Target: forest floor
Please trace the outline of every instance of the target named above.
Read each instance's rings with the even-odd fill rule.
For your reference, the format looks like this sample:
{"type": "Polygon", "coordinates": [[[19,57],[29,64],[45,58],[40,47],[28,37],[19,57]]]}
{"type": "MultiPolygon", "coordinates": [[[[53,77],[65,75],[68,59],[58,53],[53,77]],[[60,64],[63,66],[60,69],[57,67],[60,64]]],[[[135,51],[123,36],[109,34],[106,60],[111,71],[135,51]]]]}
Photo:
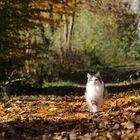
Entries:
{"type": "Polygon", "coordinates": [[[84,97],[84,95],[78,96],[69,94],[61,96],[52,95],[20,96],[11,97],[8,99],[0,103],[0,140],[62,140],[122,140],[140,140],[140,90],[131,90],[131,91],[115,93],[116,94],[110,93],[103,106],[102,111],[97,113],[91,113],[88,111],[84,97]]]}

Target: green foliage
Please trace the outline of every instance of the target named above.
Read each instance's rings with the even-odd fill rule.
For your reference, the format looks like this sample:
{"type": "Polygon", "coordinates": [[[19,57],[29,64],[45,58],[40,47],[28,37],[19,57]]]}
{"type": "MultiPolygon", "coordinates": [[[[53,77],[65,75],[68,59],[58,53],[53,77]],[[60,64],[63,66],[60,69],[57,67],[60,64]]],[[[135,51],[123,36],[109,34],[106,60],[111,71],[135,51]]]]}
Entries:
{"type": "Polygon", "coordinates": [[[57,67],[57,71],[76,71],[80,69],[91,69],[95,70],[97,66],[98,67],[103,68],[111,66],[120,65],[126,66],[127,65],[137,64],[138,63],[134,57],[136,57],[136,52],[138,56],[139,51],[137,51],[139,47],[138,45],[134,45],[135,40],[139,39],[138,38],[135,29],[136,28],[135,21],[137,18],[132,14],[127,13],[126,17],[120,18],[119,19],[117,14],[106,12],[102,15],[99,13],[93,13],[87,10],[83,10],[79,15],[76,20],[75,26],[74,27],[74,31],[72,43],[72,51],[66,50],[65,46],[63,46],[63,32],[62,28],[58,28],[54,34],[52,38],[52,41],[51,48],[56,55],[57,53],[57,58],[52,60],[57,60],[55,64],[55,65],[59,64],[59,67],[57,67]],[[128,17],[129,15],[131,19],[131,23],[128,17]],[[133,25],[132,29],[129,27],[133,25]]]}
{"type": "Polygon", "coordinates": [[[9,78],[12,72],[15,71],[19,70],[25,66],[25,61],[29,58],[26,52],[27,47],[26,42],[27,31],[31,30],[34,26],[35,25],[31,19],[32,19],[33,15],[33,11],[30,7],[31,0],[30,1],[12,0],[2,0],[0,3],[0,43],[0,74],[0,82],[1,88],[3,93],[7,92],[6,89],[6,82],[9,81],[9,78]]]}
{"type": "Polygon", "coordinates": [[[140,40],[138,36],[139,31],[138,27],[139,15],[132,12],[129,8],[128,3],[122,4],[121,0],[117,3],[114,1],[92,1],[81,3],[85,10],[79,8],[79,1],[75,1],[75,6],[72,0],[67,3],[63,2],[58,2],[49,1],[45,2],[30,0],[23,1],[19,0],[2,0],[0,3],[0,65],[0,87],[3,95],[7,90],[6,84],[11,78],[13,73],[17,73],[17,71],[22,71],[22,73],[28,73],[33,81],[37,87],[41,87],[45,80],[51,81],[58,80],[60,72],[73,72],[83,70],[95,70],[105,68],[107,67],[132,65],[139,64],[140,56],[140,40]],[[70,26],[72,15],[73,17],[73,25],[70,26]],[[68,35],[64,34],[66,26],[68,35]],[[69,47],[65,44],[69,42],[69,47]],[[69,39],[70,41],[65,41],[65,39],[69,39]],[[66,21],[63,20],[64,16],[66,21]],[[69,29],[73,28],[73,30],[69,29]]]}
{"type": "Polygon", "coordinates": [[[0,47],[1,51],[0,52],[0,66],[2,71],[6,71],[8,70],[10,72],[24,65],[24,59],[26,56],[26,50],[24,42],[25,35],[26,34],[21,31],[27,31],[33,27],[33,22],[29,21],[32,17],[31,10],[33,9],[29,9],[29,3],[32,1],[24,1],[24,2],[20,0],[16,1],[6,0],[2,0],[0,4],[0,18],[1,22],[0,23],[0,43],[1,41],[0,47]]]}
{"type": "Polygon", "coordinates": [[[75,83],[71,81],[59,81],[55,82],[44,82],[43,87],[43,88],[52,87],[61,87],[70,86],[68,87],[72,86],[75,87],[79,85],[78,83],[75,83]]]}
{"type": "MultiPolygon", "coordinates": [[[[60,72],[69,72],[83,70],[95,70],[104,68],[109,67],[113,67],[131,65],[138,64],[138,61],[136,61],[136,54],[139,55],[139,51],[137,51],[139,48],[138,42],[138,38],[135,30],[130,28],[131,24],[129,24],[130,18],[128,22],[126,17],[121,19],[112,13],[106,13],[102,16],[101,14],[97,13],[93,13],[87,10],[83,10],[77,18],[74,28],[74,32],[72,42],[72,50],[70,51],[64,46],[63,41],[63,27],[58,27],[52,35],[46,27],[46,35],[50,37],[51,41],[49,48],[50,52],[46,54],[48,56],[43,62],[43,70],[48,76],[46,77],[51,77],[52,79],[48,78],[49,82],[53,79],[57,80],[60,72]]],[[[131,15],[133,19],[130,23],[133,23],[135,20],[135,16],[131,15]]]]}

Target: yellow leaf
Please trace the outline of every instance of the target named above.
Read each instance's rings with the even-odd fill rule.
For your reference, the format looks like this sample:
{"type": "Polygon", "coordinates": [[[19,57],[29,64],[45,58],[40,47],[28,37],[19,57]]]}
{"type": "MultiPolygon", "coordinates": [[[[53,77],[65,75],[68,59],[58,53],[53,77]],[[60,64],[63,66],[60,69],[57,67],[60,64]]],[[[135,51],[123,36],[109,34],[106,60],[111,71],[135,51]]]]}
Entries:
{"type": "Polygon", "coordinates": [[[53,107],[55,108],[50,108],[49,111],[53,112],[57,110],[57,108],[53,107]]]}

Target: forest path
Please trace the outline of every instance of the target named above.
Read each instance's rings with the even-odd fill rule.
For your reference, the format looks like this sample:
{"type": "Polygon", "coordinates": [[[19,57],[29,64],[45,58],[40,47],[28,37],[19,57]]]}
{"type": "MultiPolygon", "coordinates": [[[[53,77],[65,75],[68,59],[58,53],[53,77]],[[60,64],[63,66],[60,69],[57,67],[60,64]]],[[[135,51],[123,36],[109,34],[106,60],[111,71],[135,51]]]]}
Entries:
{"type": "Polygon", "coordinates": [[[0,139],[5,140],[21,139],[26,140],[46,140],[50,139],[57,140],[77,140],[75,139],[86,140],[92,139],[101,140],[121,140],[128,139],[139,140],[140,138],[140,90],[132,90],[134,91],[122,92],[115,94],[110,94],[108,98],[105,102],[103,106],[102,111],[97,113],[90,113],[88,112],[84,96],[74,96],[69,94],[62,96],[50,95],[22,96],[12,97],[4,102],[0,103],[0,139]]]}

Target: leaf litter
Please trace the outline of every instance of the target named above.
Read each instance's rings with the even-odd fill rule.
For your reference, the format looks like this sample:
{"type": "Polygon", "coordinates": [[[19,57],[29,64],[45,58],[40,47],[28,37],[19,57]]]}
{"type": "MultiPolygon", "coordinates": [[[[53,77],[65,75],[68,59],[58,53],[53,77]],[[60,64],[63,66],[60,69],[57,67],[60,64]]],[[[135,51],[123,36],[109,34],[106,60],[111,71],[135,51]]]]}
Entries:
{"type": "Polygon", "coordinates": [[[136,91],[129,91],[125,93],[110,94],[108,98],[105,102],[103,106],[102,111],[97,113],[89,113],[85,101],[84,96],[72,96],[74,95],[56,96],[52,95],[46,96],[41,95],[39,96],[24,96],[12,97],[4,102],[0,103],[0,139],[5,140],[21,139],[26,140],[46,140],[50,139],[63,140],[90,140],[94,139],[99,140],[140,140],[140,91],[138,90],[136,91]]]}

